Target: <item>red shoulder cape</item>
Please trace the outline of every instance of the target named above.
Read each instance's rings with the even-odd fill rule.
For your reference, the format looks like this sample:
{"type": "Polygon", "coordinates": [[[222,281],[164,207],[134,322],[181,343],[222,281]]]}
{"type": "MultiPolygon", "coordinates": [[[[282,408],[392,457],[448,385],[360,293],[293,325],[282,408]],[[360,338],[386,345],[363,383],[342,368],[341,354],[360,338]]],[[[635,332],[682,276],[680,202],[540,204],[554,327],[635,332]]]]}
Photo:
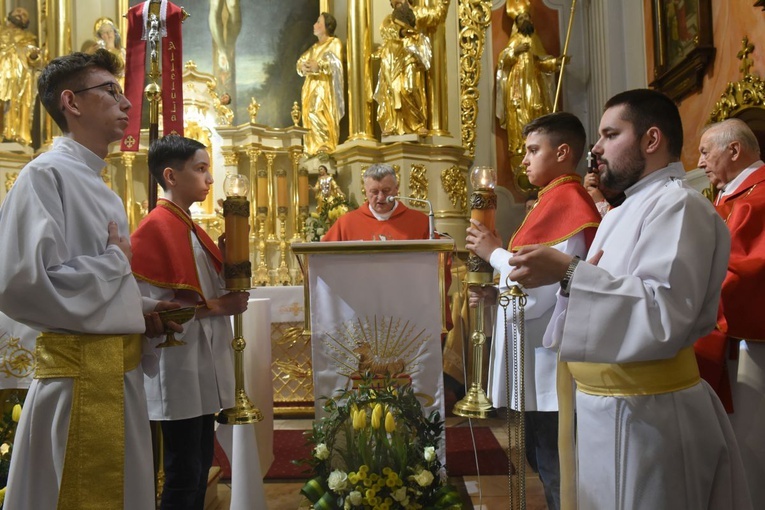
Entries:
{"type": "Polygon", "coordinates": [[[701,375],[716,391],[728,412],[733,412],[729,375],[727,371],[728,345],[730,339],[744,339],[756,341],[765,341],[765,326],[760,315],[765,307],[765,213],[765,166],[761,166],[749,176],[734,193],[723,197],[715,207],[727,224],[731,234],[731,250],[727,272],[722,288],[716,330],[698,340],[694,345],[701,375]]]}
{"type": "Polygon", "coordinates": [[[593,201],[581,184],[581,179],[578,175],[568,174],[555,179],[540,191],[538,200],[509,242],[509,251],[516,251],[522,247],[537,244],[552,246],[568,239],[581,231],[585,232],[587,247],[591,244],[601,218],[593,201]]]}
{"type": "Polygon", "coordinates": [[[193,251],[191,236],[195,234],[210,256],[216,269],[220,272],[223,262],[221,252],[205,231],[194,223],[185,211],[169,200],[159,199],[157,205],[141,223],[131,237],[133,256],[131,264],[134,275],[138,278],[159,287],[190,290],[194,291],[204,300],[193,251]]]}

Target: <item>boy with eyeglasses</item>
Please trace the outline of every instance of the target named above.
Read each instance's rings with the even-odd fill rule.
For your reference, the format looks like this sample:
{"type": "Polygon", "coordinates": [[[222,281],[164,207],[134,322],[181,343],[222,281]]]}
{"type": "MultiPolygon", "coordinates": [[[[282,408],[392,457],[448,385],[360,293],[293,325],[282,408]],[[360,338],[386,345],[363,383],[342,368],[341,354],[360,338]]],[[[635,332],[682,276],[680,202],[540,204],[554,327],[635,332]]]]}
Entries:
{"type": "Polygon", "coordinates": [[[165,302],[143,302],[129,264],[132,256],[123,201],[103,183],[101,176],[110,143],[122,138],[131,104],[122,94],[116,76],[122,68],[120,62],[105,49],[91,55],[75,53],[54,59],[43,69],[37,84],[43,105],[64,134],[54,140],[52,149],[27,164],[0,208],[0,310],[12,319],[41,332],[36,345],[37,365],[16,435],[5,503],[6,508],[46,510],[60,508],[109,508],[154,509],[153,459],[140,358],[143,332],[154,337],[164,329],[156,313],[144,309],[162,310],[179,306],[165,302]]]}

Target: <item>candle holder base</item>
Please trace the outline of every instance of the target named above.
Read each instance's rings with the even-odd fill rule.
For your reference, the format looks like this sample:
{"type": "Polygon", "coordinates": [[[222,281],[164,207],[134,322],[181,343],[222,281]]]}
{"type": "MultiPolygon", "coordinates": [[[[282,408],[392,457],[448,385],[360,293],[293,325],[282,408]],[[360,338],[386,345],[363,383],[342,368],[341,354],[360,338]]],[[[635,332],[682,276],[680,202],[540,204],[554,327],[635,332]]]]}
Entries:
{"type": "Polygon", "coordinates": [[[257,269],[254,278],[255,285],[262,286],[268,286],[270,281],[268,272],[268,268],[265,264],[261,264],[257,269]]]}
{"type": "Polygon", "coordinates": [[[485,419],[494,416],[496,411],[493,407],[492,403],[480,386],[471,385],[471,387],[464,398],[457,402],[452,410],[454,414],[460,416],[470,418],[485,419]]]}
{"type": "Polygon", "coordinates": [[[248,424],[259,422],[264,419],[262,412],[252,403],[244,390],[237,390],[235,407],[223,410],[217,415],[217,422],[221,424],[231,425],[248,424]]]}
{"type": "Polygon", "coordinates": [[[285,265],[283,265],[278,268],[276,278],[276,284],[287,286],[291,284],[291,278],[289,272],[289,268],[285,265]]]}

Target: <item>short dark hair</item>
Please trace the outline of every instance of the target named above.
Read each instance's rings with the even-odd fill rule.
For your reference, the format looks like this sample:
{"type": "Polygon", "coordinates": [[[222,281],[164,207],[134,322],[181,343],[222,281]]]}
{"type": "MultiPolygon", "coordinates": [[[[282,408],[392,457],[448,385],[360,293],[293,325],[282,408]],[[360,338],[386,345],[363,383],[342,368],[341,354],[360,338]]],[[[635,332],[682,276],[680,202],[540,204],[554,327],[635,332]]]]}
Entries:
{"type": "Polygon", "coordinates": [[[99,49],[91,54],[76,52],[56,58],[46,65],[39,76],[37,84],[41,101],[46,110],[63,132],[68,132],[68,127],[66,119],[61,109],[60,98],[62,91],[79,89],[85,87],[85,78],[88,70],[93,68],[104,69],[116,77],[123,71],[123,65],[120,58],[105,49],[99,49]]]}
{"type": "Polygon", "coordinates": [[[337,27],[337,21],[335,17],[331,14],[327,12],[322,12],[321,15],[324,19],[325,27],[326,31],[329,36],[335,36],[335,31],[337,27]]]}
{"type": "Polygon", "coordinates": [[[683,132],[682,121],[676,104],[666,95],[658,91],[650,89],[633,89],[616,94],[605,103],[604,111],[617,106],[625,105],[623,119],[632,124],[637,135],[642,136],[650,127],[657,127],[667,140],[669,153],[672,157],[679,158],[682,152],[683,140],[683,132]]]}
{"type": "Polygon", "coordinates": [[[166,190],[166,183],[163,174],[165,168],[170,167],[176,170],[180,170],[185,163],[194,156],[198,150],[206,150],[206,146],[199,141],[178,135],[166,135],[152,143],[148,152],[148,162],[149,170],[151,174],[164,190],[166,190]]]}
{"type": "Polygon", "coordinates": [[[532,133],[540,133],[548,136],[554,146],[558,146],[564,143],[568,145],[572,151],[573,159],[575,166],[583,155],[586,142],[586,133],[584,127],[579,119],[573,114],[566,112],[557,112],[538,117],[525,125],[521,133],[525,137],[532,133]]]}

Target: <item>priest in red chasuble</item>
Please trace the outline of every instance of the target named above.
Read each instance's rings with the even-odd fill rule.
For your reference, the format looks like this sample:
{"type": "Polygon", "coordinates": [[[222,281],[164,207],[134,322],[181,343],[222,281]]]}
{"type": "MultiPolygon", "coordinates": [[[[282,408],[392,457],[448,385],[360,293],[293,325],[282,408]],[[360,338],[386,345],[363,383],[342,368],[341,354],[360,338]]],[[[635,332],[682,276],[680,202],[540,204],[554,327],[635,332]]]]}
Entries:
{"type": "Polygon", "coordinates": [[[717,392],[727,409],[739,444],[753,502],[765,501],[765,443],[762,432],[765,428],[765,356],[765,322],[761,319],[765,306],[765,165],[761,159],[758,141],[749,127],[742,120],[730,119],[707,127],[700,140],[698,166],[704,170],[713,186],[719,190],[714,206],[725,221],[731,233],[731,250],[727,274],[723,282],[716,329],[696,342],[695,349],[701,375],[717,392]]]}
{"type": "MultiPolygon", "coordinates": [[[[522,163],[531,184],[541,187],[537,201],[511,239],[507,250],[502,248],[500,238],[474,219],[467,231],[466,247],[491,264],[500,275],[499,291],[504,293],[513,282],[507,283],[508,273],[514,268],[507,263],[512,252],[529,245],[547,245],[575,257],[585,257],[601,217],[575,170],[583,154],[586,138],[585,130],[578,118],[571,114],[560,112],[538,117],[523,128],[526,153],[522,163]]],[[[525,385],[526,455],[531,466],[538,472],[543,483],[548,508],[560,509],[560,479],[557,436],[558,408],[556,384],[557,351],[543,347],[542,340],[554,310],[560,285],[556,284],[525,290],[529,294],[525,312],[525,385]]],[[[508,372],[505,365],[505,350],[520,339],[519,333],[512,326],[512,312],[508,313],[507,323],[500,307],[490,352],[488,394],[494,406],[518,409],[518,403],[513,398],[516,375],[508,372]],[[510,378],[510,394],[506,390],[508,374],[510,378]]],[[[475,305],[480,294],[491,300],[497,299],[494,287],[481,290],[471,290],[471,305],[475,305]]]]}
{"type": "Polygon", "coordinates": [[[429,239],[429,224],[428,217],[420,212],[409,208],[397,200],[388,202],[388,198],[398,195],[398,181],[393,168],[385,164],[373,164],[363,174],[364,189],[367,201],[357,209],[341,216],[325,235],[322,241],[398,240],[429,239]]]}

